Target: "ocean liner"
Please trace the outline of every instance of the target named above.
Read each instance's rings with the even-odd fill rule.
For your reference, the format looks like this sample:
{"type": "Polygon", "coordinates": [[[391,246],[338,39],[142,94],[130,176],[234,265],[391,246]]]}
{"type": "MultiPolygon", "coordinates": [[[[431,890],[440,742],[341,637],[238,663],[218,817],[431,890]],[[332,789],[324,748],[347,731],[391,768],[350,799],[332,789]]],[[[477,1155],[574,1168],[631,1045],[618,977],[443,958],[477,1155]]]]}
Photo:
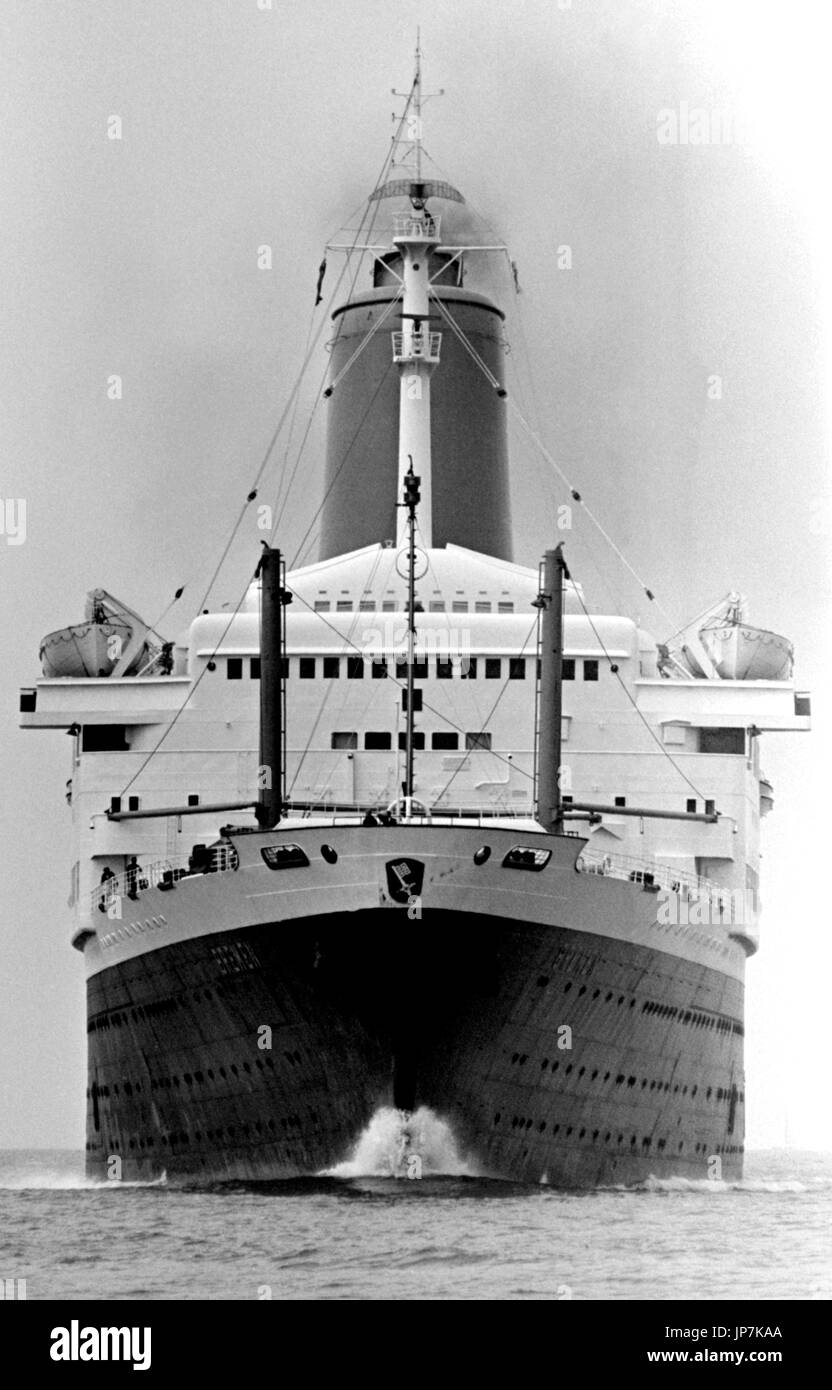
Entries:
{"type": "Polygon", "coordinates": [[[391,149],[356,234],[341,248],[371,267],[368,287],[353,281],[319,313],[331,325],[325,489],[318,561],[286,567],[270,536],[238,607],[198,613],[184,642],[167,641],[104,589],[90,593],[84,622],[50,633],[41,644],[42,678],[21,693],[21,725],[71,733],[72,941],[85,960],[88,1006],[87,1167],[93,1179],[268,1180],[315,1174],[344,1160],[379,1107],[430,1108],[449,1124],[474,1173],[575,1187],[661,1176],[739,1176],[744,1136],[743,997],[745,960],[756,950],[760,820],[773,804],[758,752],[764,731],[808,729],[809,697],[795,690],[790,642],[748,623],[743,599],[733,594],[660,643],[631,618],[596,611],[568,567],[568,513],[586,505],[570,487],[539,570],[512,561],[503,310],[474,283],[479,257],[506,249],[454,232],[462,194],[428,168],[421,137],[422,78],[419,58],[391,149]]]}

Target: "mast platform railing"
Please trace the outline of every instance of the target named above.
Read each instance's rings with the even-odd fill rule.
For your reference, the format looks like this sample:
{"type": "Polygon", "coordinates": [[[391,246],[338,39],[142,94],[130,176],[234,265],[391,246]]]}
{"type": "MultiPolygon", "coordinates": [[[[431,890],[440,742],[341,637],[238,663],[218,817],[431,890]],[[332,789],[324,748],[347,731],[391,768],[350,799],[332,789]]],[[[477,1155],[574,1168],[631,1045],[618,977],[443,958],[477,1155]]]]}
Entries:
{"type": "Polygon", "coordinates": [[[438,364],[440,357],[440,351],[442,336],[441,332],[403,331],[399,330],[392,333],[393,349],[393,359],[395,363],[417,360],[438,364]]]}
{"type": "Polygon", "coordinates": [[[394,213],[393,220],[393,240],[426,241],[439,241],[441,218],[426,214],[420,217],[411,212],[394,213]]]}

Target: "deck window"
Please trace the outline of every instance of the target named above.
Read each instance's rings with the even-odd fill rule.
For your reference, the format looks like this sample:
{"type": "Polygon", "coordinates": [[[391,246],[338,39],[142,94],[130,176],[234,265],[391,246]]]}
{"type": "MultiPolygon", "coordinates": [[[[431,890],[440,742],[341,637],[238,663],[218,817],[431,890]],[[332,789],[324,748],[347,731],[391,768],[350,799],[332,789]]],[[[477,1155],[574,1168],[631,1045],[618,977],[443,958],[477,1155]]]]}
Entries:
{"type": "MultiPolygon", "coordinates": [[[[425,735],[423,731],[413,731],[413,747],[415,751],[423,751],[425,748],[425,735]]],[[[398,746],[401,751],[406,751],[406,732],[400,732],[398,736],[398,746]]]]}
{"type": "Polygon", "coordinates": [[[455,751],[458,749],[459,739],[457,732],[447,731],[438,731],[431,734],[431,746],[433,750],[455,751]]]}
{"type": "Polygon", "coordinates": [[[465,734],[465,745],[467,750],[474,750],[491,751],[492,743],[492,736],[490,732],[481,731],[479,732],[470,732],[465,734]]]}
{"type": "Polygon", "coordinates": [[[126,739],[126,726],[119,724],[98,725],[94,724],[83,725],[81,740],[81,752],[127,751],[128,747],[126,739]]]}
{"type": "Polygon", "coordinates": [[[341,750],[350,750],[357,749],[358,745],[358,736],[356,731],[334,731],[331,736],[331,748],[341,750]]]}
{"type": "Polygon", "coordinates": [[[745,755],[745,728],[725,727],[699,728],[699,751],[703,753],[745,755]]]}
{"type": "Polygon", "coordinates": [[[364,746],[366,750],[390,750],[392,746],[392,737],[390,731],[369,731],[365,733],[364,746]]]}

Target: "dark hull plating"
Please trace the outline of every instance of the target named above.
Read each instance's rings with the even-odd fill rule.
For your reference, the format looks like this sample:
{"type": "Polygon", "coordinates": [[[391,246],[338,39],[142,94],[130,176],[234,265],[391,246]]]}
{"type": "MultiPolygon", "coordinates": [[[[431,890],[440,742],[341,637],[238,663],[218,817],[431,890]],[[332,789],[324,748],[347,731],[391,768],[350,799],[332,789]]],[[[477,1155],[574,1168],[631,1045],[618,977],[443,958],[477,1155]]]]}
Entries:
{"type": "Polygon", "coordinates": [[[87,1166],[91,1177],[267,1180],[314,1174],[345,1159],[375,1110],[382,1105],[427,1106],[448,1120],[474,1171],[510,1179],[573,1186],[640,1181],[649,1176],[734,1177],[741,1173],[743,1131],[742,986],[731,977],[653,949],[575,931],[427,911],[418,922],[381,909],[215,934],[158,949],[93,976],[88,985],[89,1064],[87,1166]]]}

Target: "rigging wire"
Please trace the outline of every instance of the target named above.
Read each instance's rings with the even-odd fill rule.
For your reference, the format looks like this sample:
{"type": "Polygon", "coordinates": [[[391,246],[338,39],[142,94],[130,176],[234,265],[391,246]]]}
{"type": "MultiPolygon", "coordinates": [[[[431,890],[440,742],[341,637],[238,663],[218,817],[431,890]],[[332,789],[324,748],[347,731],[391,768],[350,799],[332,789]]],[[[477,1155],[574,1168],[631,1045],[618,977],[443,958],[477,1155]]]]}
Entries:
{"type": "Polygon", "coordinates": [[[610,671],[614,674],[626,696],[650,735],[666,758],[699,799],[704,801],[706,798],[699,788],[694,784],[668,751],[638,705],[620,674],[618,664],[612,659],[584,602],[579,587],[575,585],[574,590],[584,614],[609,665],[610,671]]]}
{"type": "MultiPolygon", "coordinates": [[[[466,764],[472,752],[486,751],[506,762],[519,773],[534,781],[534,775],[528,773],[514,764],[513,760],[507,757],[503,759],[491,750],[485,750],[475,747],[466,750],[464,758],[460,762],[440,792],[434,803],[435,806],[445,797],[449,788],[456,777],[466,764]]],[[[479,731],[478,738],[485,733],[492,718],[508,689],[511,679],[509,666],[509,672],[498,693],[479,731]]],[[[531,638],[538,626],[539,618],[537,613],[533,619],[531,627],[521,647],[519,657],[523,658],[531,638]]]]}
{"type": "MultiPolygon", "coordinates": [[[[580,504],[587,516],[625,567],[635,579],[648,599],[660,610],[671,625],[674,620],[656,599],[654,594],[627,559],[591,509],[587,505],[578,489],[574,486],[513,401],[509,396],[508,406],[526,433],[567,487],[573,500],[580,504]]],[[[431,297],[448,323],[455,335],[483,373],[495,391],[506,397],[506,392],[450,313],[439,296],[434,293],[431,297]]]]}
{"type": "MultiPolygon", "coordinates": [[[[343,640],[343,635],[326,617],[323,613],[317,610],[299,593],[293,590],[295,597],[311,612],[343,640]]],[[[427,702],[423,700],[423,708],[434,714],[445,724],[460,733],[465,733],[464,729],[445,714],[427,702]]],[[[512,760],[496,752],[492,752],[492,756],[498,761],[505,764],[530,780],[533,780],[533,775],[516,766],[512,760]]],[[[406,682],[401,681],[396,677],[390,675],[388,662],[388,679],[401,690],[407,690],[406,682]]],[[[350,640],[349,644],[357,654],[364,656],[362,650],[350,640]]]]}

